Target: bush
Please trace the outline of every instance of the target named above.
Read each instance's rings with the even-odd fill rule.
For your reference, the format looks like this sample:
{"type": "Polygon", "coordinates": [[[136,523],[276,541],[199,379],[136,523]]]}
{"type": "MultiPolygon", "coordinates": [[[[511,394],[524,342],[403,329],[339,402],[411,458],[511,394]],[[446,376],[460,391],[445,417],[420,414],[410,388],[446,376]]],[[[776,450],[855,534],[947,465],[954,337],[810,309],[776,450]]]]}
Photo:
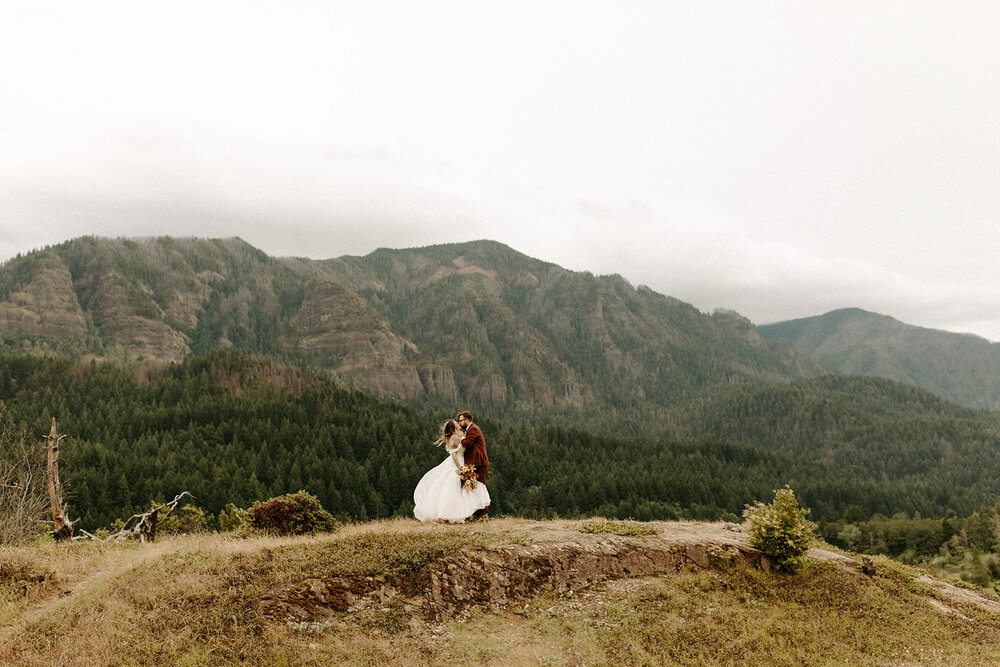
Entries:
{"type": "Polygon", "coordinates": [[[315,496],[301,490],[294,494],[288,494],[253,504],[248,511],[250,524],[255,528],[270,533],[284,535],[293,535],[318,532],[334,532],[339,524],[335,518],[323,508],[315,496]]]}
{"type": "Polygon", "coordinates": [[[816,525],[806,518],[809,510],[800,508],[792,489],[787,486],[775,492],[775,499],[769,506],[758,501],[753,506],[747,505],[744,510],[743,515],[748,525],[748,532],[751,544],[776,560],[778,569],[792,571],[798,566],[802,558],[816,539],[816,525]]]}
{"type": "MultiPolygon", "coordinates": [[[[172,513],[164,520],[158,524],[157,531],[164,534],[189,534],[207,531],[208,523],[213,519],[212,515],[207,515],[202,508],[190,504],[186,504],[172,513]]],[[[153,502],[152,508],[163,504],[153,502]]]]}
{"type": "Polygon", "coordinates": [[[233,532],[242,530],[249,522],[249,511],[236,506],[232,503],[227,503],[224,509],[219,512],[218,519],[218,523],[220,532],[233,532]]]}

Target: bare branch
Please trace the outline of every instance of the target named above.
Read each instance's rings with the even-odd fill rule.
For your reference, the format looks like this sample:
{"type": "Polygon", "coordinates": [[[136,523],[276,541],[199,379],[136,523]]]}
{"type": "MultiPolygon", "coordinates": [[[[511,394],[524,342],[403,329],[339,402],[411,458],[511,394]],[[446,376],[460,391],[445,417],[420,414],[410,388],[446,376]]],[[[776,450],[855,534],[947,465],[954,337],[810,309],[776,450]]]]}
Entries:
{"type": "Polygon", "coordinates": [[[39,533],[46,506],[45,491],[33,482],[41,476],[43,463],[40,449],[28,447],[26,434],[22,431],[12,431],[5,427],[0,430],[0,544],[17,544],[39,533]]]}
{"type": "Polygon", "coordinates": [[[187,491],[183,491],[171,501],[153,508],[145,513],[135,514],[126,521],[124,527],[119,531],[107,537],[106,541],[119,541],[136,537],[142,542],[154,542],[157,529],[176,508],[181,499],[185,497],[194,497],[187,491]],[[159,513],[166,510],[163,514],[159,513]]]}

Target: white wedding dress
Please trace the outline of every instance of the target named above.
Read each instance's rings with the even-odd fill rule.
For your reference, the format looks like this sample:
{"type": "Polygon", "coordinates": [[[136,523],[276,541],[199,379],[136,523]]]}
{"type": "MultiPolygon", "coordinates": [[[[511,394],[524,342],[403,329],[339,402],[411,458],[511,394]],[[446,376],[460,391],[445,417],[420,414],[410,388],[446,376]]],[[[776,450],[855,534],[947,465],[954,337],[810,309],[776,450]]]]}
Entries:
{"type": "Polygon", "coordinates": [[[479,482],[475,489],[469,489],[464,486],[457,472],[460,466],[464,464],[464,448],[456,438],[454,446],[448,449],[449,455],[438,465],[426,473],[417,484],[413,496],[415,505],[414,516],[421,521],[442,521],[460,523],[477,511],[490,505],[490,496],[485,484],[479,482]],[[454,450],[460,465],[456,465],[450,454],[454,450]]]}

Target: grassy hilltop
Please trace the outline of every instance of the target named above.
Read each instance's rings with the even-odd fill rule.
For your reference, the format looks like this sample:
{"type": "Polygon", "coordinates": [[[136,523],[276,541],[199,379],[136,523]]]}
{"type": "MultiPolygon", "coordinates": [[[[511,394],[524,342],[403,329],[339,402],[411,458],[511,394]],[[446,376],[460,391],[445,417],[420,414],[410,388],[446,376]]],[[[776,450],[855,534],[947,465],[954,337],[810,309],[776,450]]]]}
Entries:
{"type": "Polygon", "coordinates": [[[608,664],[947,664],[982,665],[1000,655],[1000,602],[968,588],[956,588],[878,556],[874,577],[860,574],[852,556],[814,549],[805,567],[793,575],[765,571],[766,561],[754,560],[743,535],[722,530],[721,524],[662,522],[550,521],[497,520],[462,526],[422,525],[408,519],[351,525],[335,534],[312,537],[231,539],[214,535],[178,537],[151,544],[49,543],[0,550],[0,663],[34,665],[413,664],[579,665],[608,664]],[[476,569],[516,559],[520,573],[491,577],[522,582],[502,590],[478,584],[448,588],[446,572],[474,581],[476,569]],[[340,611],[301,601],[334,590],[336,581],[368,589],[369,593],[345,598],[340,611]],[[270,604],[277,600],[299,600],[289,609],[308,610],[309,618],[281,618],[270,604]],[[660,561],[659,572],[616,565],[660,561]],[[467,590],[448,599],[448,591],[467,590]]]}

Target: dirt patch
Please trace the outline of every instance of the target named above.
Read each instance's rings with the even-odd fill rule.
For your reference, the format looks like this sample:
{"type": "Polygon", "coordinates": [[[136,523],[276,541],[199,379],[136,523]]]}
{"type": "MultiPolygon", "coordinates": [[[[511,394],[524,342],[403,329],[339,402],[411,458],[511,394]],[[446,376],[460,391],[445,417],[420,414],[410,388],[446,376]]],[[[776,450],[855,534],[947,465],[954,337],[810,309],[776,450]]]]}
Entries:
{"type": "MultiPolygon", "coordinates": [[[[944,599],[944,602],[962,603],[974,606],[989,612],[1000,613],[1000,600],[993,596],[989,596],[981,591],[959,587],[925,575],[920,575],[914,580],[918,583],[928,586],[944,599]]],[[[939,607],[946,607],[950,612],[958,614],[956,610],[952,609],[945,604],[938,604],[939,607]]]]}
{"type": "MultiPolygon", "coordinates": [[[[925,575],[917,575],[913,581],[932,590],[937,597],[927,597],[928,603],[943,613],[956,615],[967,620],[966,616],[952,606],[961,604],[970,605],[991,613],[1000,613],[1000,599],[980,590],[965,588],[925,575]]],[[[856,576],[859,581],[870,581],[870,575],[865,572],[864,555],[857,558],[831,551],[814,548],[809,553],[810,557],[831,562],[856,576]]]]}

